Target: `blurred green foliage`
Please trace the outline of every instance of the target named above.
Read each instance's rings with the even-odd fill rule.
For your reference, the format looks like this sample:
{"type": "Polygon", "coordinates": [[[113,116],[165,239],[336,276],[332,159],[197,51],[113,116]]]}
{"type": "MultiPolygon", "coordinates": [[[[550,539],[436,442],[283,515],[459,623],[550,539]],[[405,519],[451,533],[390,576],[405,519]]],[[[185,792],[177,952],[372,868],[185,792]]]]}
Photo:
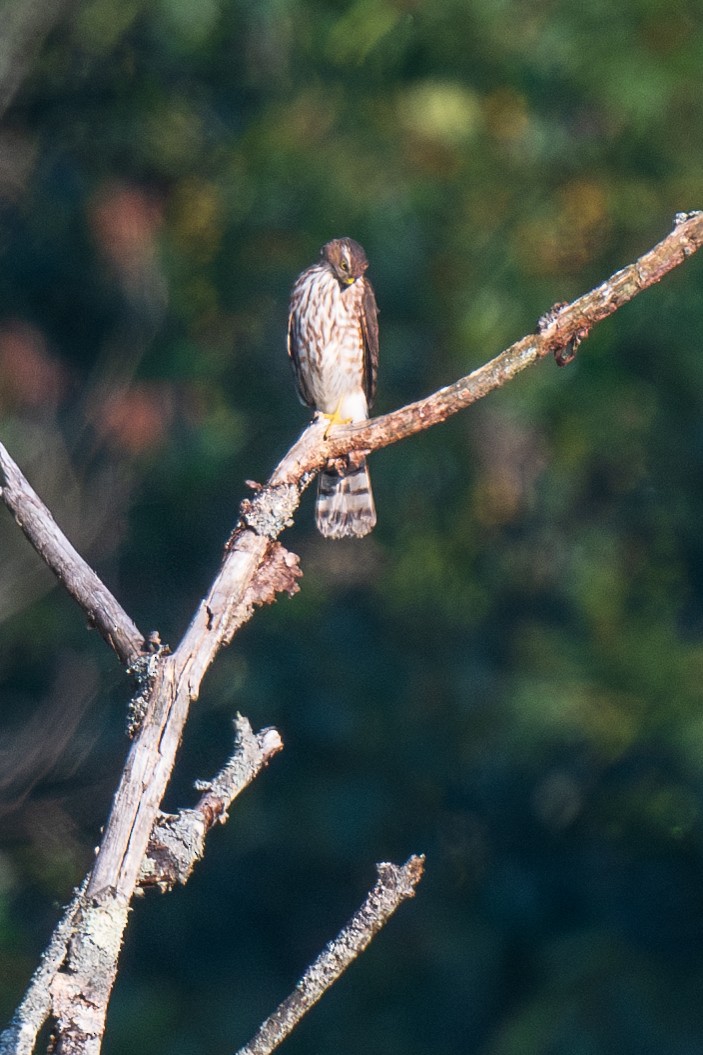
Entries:
{"type": "MultiPolygon", "coordinates": [[[[303,556],[302,593],[258,614],[212,671],[192,719],[168,808],[191,803],[193,778],[211,775],[228,754],[234,710],[281,729],[287,750],[245,796],[186,889],[136,904],[109,1022],[107,1053],[235,1051],[282,997],[372,884],[374,861],[426,851],[429,870],[418,895],[286,1045],[286,1051],[523,1055],[687,1055],[701,1050],[703,765],[703,451],[702,264],[696,258],[597,329],[565,371],[545,363],[454,421],[372,458],[380,526],[365,542],[332,544],[315,537],[309,499],[286,542],[303,556]]],[[[24,58],[27,72],[0,127],[0,435],[65,528],[140,625],[175,643],[215,570],[247,479],[264,479],[307,419],[296,401],[284,349],[288,288],[327,238],[348,233],[366,246],[381,311],[380,412],[457,378],[530,330],[552,304],[585,291],[667,232],[675,212],[703,206],[703,33],[698,5],[685,0],[576,5],[563,0],[158,0],[82,1],[24,58]]],[[[2,1011],[12,1012],[67,894],[89,864],[124,754],[123,717],[130,686],[5,516],[0,523],[0,695],[2,699],[0,908],[2,1011]]]]}

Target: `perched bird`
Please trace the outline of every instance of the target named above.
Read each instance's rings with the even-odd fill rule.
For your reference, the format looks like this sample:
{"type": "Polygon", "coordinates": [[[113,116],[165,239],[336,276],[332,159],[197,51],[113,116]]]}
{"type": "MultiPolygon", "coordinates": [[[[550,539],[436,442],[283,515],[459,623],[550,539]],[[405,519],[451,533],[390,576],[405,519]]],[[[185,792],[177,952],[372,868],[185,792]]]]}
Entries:
{"type": "MultiPolygon", "coordinates": [[[[364,421],[375,395],[379,348],[377,308],[373,287],[365,275],[369,263],[362,246],[350,237],[329,241],[321,248],[319,261],[300,273],[292,289],[288,330],[288,349],[301,401],[334,424],[364,421]]],[[[315,522],[322,535],[332,538],[367,535],[376,524],[376,513],[366,462],[349,459],[345,467],[331,461],[319,475],[315,522]]]]}

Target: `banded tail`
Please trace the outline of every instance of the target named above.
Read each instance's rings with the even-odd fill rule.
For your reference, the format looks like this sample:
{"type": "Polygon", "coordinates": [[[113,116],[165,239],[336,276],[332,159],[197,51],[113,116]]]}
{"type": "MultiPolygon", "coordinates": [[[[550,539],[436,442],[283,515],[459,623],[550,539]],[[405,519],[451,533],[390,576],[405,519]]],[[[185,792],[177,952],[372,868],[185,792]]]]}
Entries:
{"type": "Polygon", "coordinates": [[[362,537],[368,534],[376,524],[376,513],[368,470],[365,460],[361,465],[348,471],[343,475],[334,470],[323,470],[319,476],[316,510],[316,522],[318,529],[323,536],[331,538],[362,537]]]}

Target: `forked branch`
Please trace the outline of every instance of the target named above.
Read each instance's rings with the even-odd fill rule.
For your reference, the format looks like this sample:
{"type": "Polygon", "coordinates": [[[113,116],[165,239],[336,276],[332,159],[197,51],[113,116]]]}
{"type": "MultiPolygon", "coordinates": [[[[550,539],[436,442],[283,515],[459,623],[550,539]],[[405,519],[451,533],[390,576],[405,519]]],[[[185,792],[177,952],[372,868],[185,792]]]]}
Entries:
{"type": "MultiPolygon", "coordinates": [[[[56,1018],[57,1053],[98,1053],[124,925],[175,758],[191,703],[197,698],[204,675],[218,653],[260,605],[271,603],[281,590],[291,593],[297,590],[298,560],[275,540],[291,522],[305,485],[327,460],[357,450],[375,450],[438,423],[516,377],[523,370],[553,352],[558,356],[573,342],[584,337],[591,328],[684,261],[703,245],[703,213],[678,216],[676,228],[646,255],[573,303],[548,313],[538,332],[523,339],[474,372],[420,401],[363,424],[333,429],[326,440],[323,425],[310,425],[274,471],[267,484],[241,505],[239,522],[227,544],[221,568],[173,656],[162,653],[138,661],[149,664],[149,683],[143,698],[144,707],[78,919],[83,921],[49,984],[52,996],[46,1011],[56,1018]],[[105,942],[99,950],[94,943],[98,934],[105,942]]],[[[51,565],[69,591],[97,625],[93,598],[75,585],[83,571],[80,559],[50,518],[49,529],[62,561],[51,565]]],[[[142,649],[142,637],[117,605],[101,631],[126,664],[142,649]],[[113,628],[117,621],[124,627],[124,641],[117,646],[113,628]]],[[[5,462],[0,469],[2,496],[22,525],[26,519],[25,490],[13,487],[5,462]]],[[[48,551],[32,541],[49,564],[48,551]]],[[[18,1050],[0,1043],[0,1052],[18,1050]]],[[[109,610],[112,597],[103,600],[109,610]]]]}
{"type": "Polygon", "coordinates": [[[284,745],[276,728],[268,728],[254,735],[248,719],[238,715],[235,719],[235,751],[226,764],[212,780],[199,782],[195,787],[203,793],[194,808],[182,809],[177,815],[165,814],[160,815],[150,837],[148,849],[139,877],[140,887],[156,886],[163,892],[169,890],[177,883],[186,884],[195,865],[203,856],[207,833],[217,823],[224,823],[228,818],[228,811],[235,799],[253,780],[284,745]]]}
{"type": "MultiPolygon", "coordinates": [[[[355,450],[375,450],[442,422],[518,375],[521,371],[589,334],[591,328],[684,262],[703,245],[703,212],[678,213],[674,230],[648,252],[590,292],[547,315],[538,333],[528,335],[476,370],[423,399],[364,423],[331,429],[327,438],[322,424],[308,427],[271,475],[267,487],[242,504],[242,522],[256,535],[274,539],[290,524],[302,490],[316,471],[330,458],[339,457],[355,450]]],[[[5,449],[0,444],[0,495],[34,547],[127,667],[134,663],[145,649],[144,638],[109,591],[77,553],[5,449]]],[[[207,600],[203,602],[200,610],[207,618],[207,600]]],[[[234,537],[228,549],[236,548],[234,537]]],[[[250,570],[243,567],[245,579],[250,570]]]]}

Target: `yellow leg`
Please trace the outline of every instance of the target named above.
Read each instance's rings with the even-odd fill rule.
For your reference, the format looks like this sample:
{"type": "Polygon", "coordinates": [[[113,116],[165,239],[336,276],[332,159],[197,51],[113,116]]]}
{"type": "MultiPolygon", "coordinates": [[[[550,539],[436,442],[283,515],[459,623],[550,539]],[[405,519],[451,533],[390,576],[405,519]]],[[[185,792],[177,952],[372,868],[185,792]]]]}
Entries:
{"type": "Polygon", "coordinates": [[[321,416],[327,419],[327,424],[324,435],[324,439],[327,440],[329,431],[330,428],[337,425],[342,425],[351,423],[352,419],[348,417],[345,418],[341,416],[340,412],[341,398],[335,410],[330,414],[322,412],[321,416]]]}

